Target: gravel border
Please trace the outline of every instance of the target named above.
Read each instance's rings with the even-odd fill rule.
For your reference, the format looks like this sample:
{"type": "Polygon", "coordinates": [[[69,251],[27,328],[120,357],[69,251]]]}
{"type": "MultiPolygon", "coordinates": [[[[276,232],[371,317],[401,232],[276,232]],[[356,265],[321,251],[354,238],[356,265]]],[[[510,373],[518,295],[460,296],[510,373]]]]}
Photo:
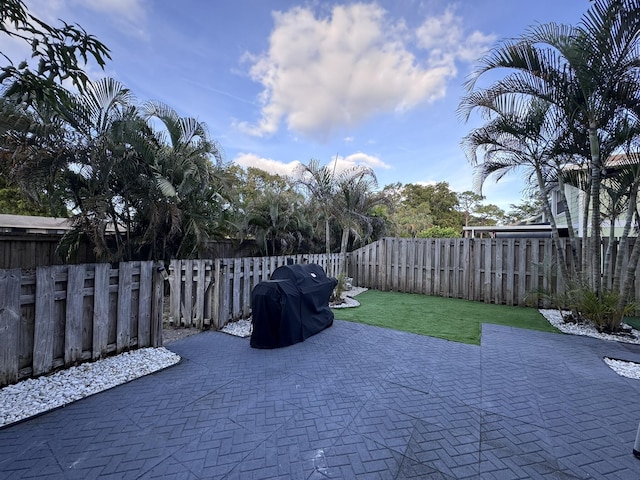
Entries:
{"type": "Polygon", "coordinates": [[[28,379],[0,389],[0,428],[19,421],[65,405],[90,395],[97,393],[176,364],[181,360],[180,356],[164,348],[145,348],[134,350],[93,362],[85,363],[41,377],[28,379]]]}
{"type": "MultiPolygon", "coordinates": [[[[593,337],[603,340],[635,344],[640,344],[640,331],[636,330],[632,328],[630,336],[613,335],[598,332],[594,326],[588,323],[565,323],[562,315],[570,312],[561,312],[555,309],[539,309],[540,313],[548,320],[550,324],[557,328],[563,333],[593,337]]],[[[603,360],[611,369],[621,376],[634,379],[640,379],[640,364],[635,362],[625,361],[604,357],[603,360]]]]}

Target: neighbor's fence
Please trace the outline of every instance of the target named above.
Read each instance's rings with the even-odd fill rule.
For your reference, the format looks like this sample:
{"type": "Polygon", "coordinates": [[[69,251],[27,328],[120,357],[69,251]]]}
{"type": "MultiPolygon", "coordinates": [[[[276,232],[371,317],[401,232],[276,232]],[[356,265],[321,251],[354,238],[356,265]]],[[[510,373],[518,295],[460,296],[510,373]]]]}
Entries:
{"type": "MultiPolygon", "coordinates": [[[[56,250],[62,236],[50,234],[0,233],[0,269],[13,269],[17,268],[26,269],[35,268],[39,266],[59,265],[65,263],[56,250]]],[[[88,243],[80,243],[74,263],[84,263],[95,262],[95,256],[88,243]]]]}
{"type": "Polygon", "coordinates": [[[224,258],[212,260],[172,260],[169,269],[169,320],[173,325],[202,328],[208,326],[217,329],[221,328],[230,321],[249,318],[251,314],[251,292],[257,283],[269,279],[271,274],[276,268],[289,263],[315,263],[323,267],[329,276],[337,277],[340,270],[340,254],[331,254],[329,267],[325,253],[283,256],[232,258],[224,258]]]}
{"type": "MultiPolygon", "coordinates": [[[[552,238],[441,239],[419,239],[385,238],[350,253],[349,274],[353,279],[353,284],[369,288],[457,298],[496,304],[546,306],[549,299],[540,293],[545,291],[560,295],[566,291],[567,285],[558,268],[558,252],[552,238]]],[[[560,239],[567,265],[571,272],[572,258],[569,239],[560,239]]],[[[577,257],[582,258],[583,249],[589,249],[589,240],[577,239],[577,257]]],[[[636,299],[640,298],[640,283],[637,270],[633,293],[636,299]]],[[[623,266],[627,266],[635,238],[631,240],[626,259],[622,259],[623,266]]],[[[618,254],[615,243],[612,253],[614,262],[618,254]]],[[[602,247],[604,253],[608,244],[605,240],[602,247]]],[[[610,288],[612,279],[610,274],[608,278],[610,288]]]]}
{"type": "Polygon", "coordinates": [[[162,345],[163,278],[152,262],[125,262],[112,269],[110,264],[91,264],[39,267],[34,271],[16,269],[0,270],[0,387],[24,378],[42,375],[62,366],[70,366],[84,361],[93,360],[134,348],[162,345]]]}

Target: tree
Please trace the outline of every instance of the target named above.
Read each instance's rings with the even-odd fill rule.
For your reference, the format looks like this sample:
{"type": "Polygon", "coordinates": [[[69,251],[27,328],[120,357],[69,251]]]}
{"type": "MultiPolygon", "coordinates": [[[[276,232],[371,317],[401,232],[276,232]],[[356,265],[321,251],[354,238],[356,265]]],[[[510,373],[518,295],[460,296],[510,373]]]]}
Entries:
{"type": "Polygon", "coordinates": [[[189,257],[205,246],[209,236],[209,216],[218,209],[205,208],[201,206],[215,207],[220,199],[210,187],[215,181],[216,171],[222,167],[224,155],[218,143],[210,138],[206,125],[194,118],[180,116],[169,106],[156,102],[149,102],[143,108],[146,120],[159,120],[161,129],[156,132],[156,150],[151,150],[153,161],[152,170],[159,195],[146,204],[148,208],[144,217],[145,230],[142,238],[156,247],[153,258],[162,258],[166,261],[175,257],[189,257]]]}
{"type": "Polygon", "coordinates": [[[10,64],[0,69],[0,83],[4,89],[3,96],[14,98],[17,103],[25,102],[29,104],[45,101],[51,105],[57,104],[61,96],[65,96],[65,90],[59,85],[67,79],[81,92],[87,87],[88,77],[82,66],[92,58],[100,68],[104,68],[106,59],[110,59],[108,48],[78,25],[70,25],[64,22],[60,27],[51,26],[31,14],[21,0],[3,0],[0,12],[0,31],[9,37],[26,42],[31,48],[31,57],[37,64],[34,71],[25,59],[17,64],[4,53],[0,53],[10,64]]]}
{"type": "Polygon", "coordinates": [[[315,201],[319,209],[324,222],[325,250],[329,270],[331,267],[330,255],[331,251],[330,222],[334,216],[333,201],[337,186],[336,179],[334,172],[330,170],[328,166],[320,166],[319,161],[313,158],[308,165],[301,164],[297,172],[299,176],[299,182],[315,201]]]}
{"type": "Polygon", "coordinates": [[[239,237],[254,236],[262,252],[266,255],[291,254],[298,250],[305,239],[309,237],[311,233],[303,196],[295,191],[294,184],[291,180],[282,176],[272,174],[256,168],[250,167],[244,172],[239,173],[241,179],[237,187],[239,198],[238,208],[242,213],[238,217],[236,226],[239,237]]]}
{"type": "MultiPolygon", "coordinates": [[[[590,283],[599,297],[601,289],[601,255],[600,246],[601,228],[600,207],[601,175],[607,157],[602,155],[603,142],[612,140],[620,122],[637,115],[637,107],[640,94],[640,80],[636,72],[640,46],[640,23],[638,14],[640,3],[636,0],[595,0],[577,27],[549,24],[537,25],[517,39],[505,41],[481,60],[481,64],[467,84],[472,91],[479,77],[503,69],[509,69],[509,74],[486,89],[466,97],[467,105],[479,104],[482,100],[494,103],[505,96],[518,99],[535,97],[554,106],[560,122],[570,131],[578,131],[576,138],[584,137],[588,138],[589,154],[591,220],[590,283]]],[[[584,145],[575,145],[575,152],[580,152],[584,145]]]]}
{"type": "Polygon", "coordinates": [[[459,211],[463,214],[465,219],[464,226],[469,226],[469,221],[474,213],[476,211],[477,211],[485,197],[479,194],[475,193],[471,191],[464,191],[466,192],[459,193],[458,196],[459,211]]]}
{"type": "Polygon", "coordinates": [[[528,219],[535,217],[542,212],[542,207],[540,204],[539,198],[537,197],[531,197],[524,199],[520,204],[510,204],[510,209],[505,213],[506,220],[508,224],[516,224],[521,223],[528,219]]]}
{"type": "Polygon", "coordinates": [[[419,208],[420,206],[430,214],[432,224],[437,226],[459,228],[463,223],[462,215],[456,209],[458,206],[458,197],[456,193],[450,189],[448,182],[437,182],[439,183],[426,185],[414,184],[406,184],[403,190],[404,204],[414,208],[419,208]]]}
{"type": "Polygon", "coordinates": [[[342,269],[346,274],[346,254],[349,240],[351,236],[358,240],[362,238],[366,241],[371,237],[374,231],[374,224],[378,218],[373,213],[373,209],[377,206],[385,203],[385,196],[375,192],[377,185],[377,179],[372,169],[359,166],[348,170],[342,173],[337,180],[337,192],[334,209],[336,218],[342,230],[340,249],[342,269]]]}

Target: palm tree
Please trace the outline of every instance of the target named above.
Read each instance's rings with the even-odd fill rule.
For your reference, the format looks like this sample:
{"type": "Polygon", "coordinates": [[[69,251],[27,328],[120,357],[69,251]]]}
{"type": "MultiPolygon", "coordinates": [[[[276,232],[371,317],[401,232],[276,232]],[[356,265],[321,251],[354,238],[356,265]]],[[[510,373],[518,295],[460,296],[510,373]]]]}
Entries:
{"type": "Polygon", "coordinates": [[[72,130],[75,138],[74,161],[69,164],[67,171],[68,194],[74,216],[74,230],[63,237],[63,247],[78,244],[79,237],[86,235],[92,242],[96,256],[99,260],[116,261],[132,256],[130,240],[131,232],[131,207],[126,189],[131,187],[144,176],[144,163],[134,146],[142,131],[143,125],[134,105],[135,97],[122,83],[110,78],[89,83],[83,92],[71,97],[62,110],[63,119],[72,130]],[[115,246],[107,239],[107,229],[114,230],[115,246]]]}
{"type": "Polygon", "coordinates": [[[217,170],[222,167],[224,155],[220,145],[209,137],[206,124],[193,118],[181,117],[171,108],[161,103],[151,102],[145,105],[144,109],[145,118],[153,125],[153,120],[157,120],[161,129],[156,134],[157,149],[152,151],[153,157],[151,166],[156,188],[156,196],[148,202],[145,209],[141,211],[145,226],[143,235],[143,239],[153,245],[154,258],[160,257],[167,260],[176,255],[189,256],[205,245],[209,237],[208,230],[208,215],[198,207],[204,204],[217,204],[216,193],[209,189],[216,180],[217,170]]]}
{"type": "Polygon", "coordinates": [[[362,238],[366,241],[372,235],[376,218],[371,212],[375,207],[387,203],[387,199],[380,193],[373,192],[377,187],[377,179],[373,170],[367,167],[358,166],[341,173],[337,180],[337,192],[334,209],[336,218],[342,230],[340,247],[341,265],[340,271],[346,274],[346,254],[349,238],[353,235],[357,240],[362,238]]]}
{"type": "Polygon", "coordinates": [[[553,170],[550,160],[556,151],[558,139],[562,137],[562,126],[557,122],[552,105],[545,101],[536,98],[524,100],[516,99],[505,99],[501,97],[492,102],[482,102],[476,107],[491,112],[492,117],[485,125],[472,131],[463,141],[463,145],[472,164],[476,165],[476,179],[479,191],[488,177],[496,175],[500,178],[514,170],[524,168],[530,179],[536,186],[543,209],[550,222],[554,242],[558,253],[560,270],[565,281],[570,278],[555,219],[551,211],[548,187],[553,170]],[[483,152],[483,160],[479,161],[477,152],[483,152]]]}
{"type": "Polygon", "coordinates": [[[337,185],[336,178],[334,172],[330,170],[328,166],[320,166],[319,161],[313,158],[308,165],[301,164],[297,172],[299,176],[299,183],[308,191],[312,198],[318,205],[324,222],[325,250],[328,270],[331,270],[331,262],[330,257],[331,253],[330,222],[333,217],[334,212],[333,203],[337,185]]]}
{"type": "MultiPolygon", "coordinates": [[[[510,73],[478,94],[496,99],[503,96],[536,97],[552,103],[566,119],[566,123],[587,133],[590,150],[590,201],[593,206],[591,221],[591,284],[597,294],[601,291],[600,210],[601,173],[603,166],[601,143],[616,128],[616,123],[627,116],[638,102],[640,95],[640,80],[637,74],[637,62],[640,55],[640,0],[595,0],[577,28],[551,23],[533,27],[518,39],[505,41],[481,60],[481,65],[467,83],[471,91],[481,76],[500,69],[509,69],[510,73]]],[[[476,94],[470,93],[462,104],[462,110],[468,110],[478,103],[476,94]]]]}

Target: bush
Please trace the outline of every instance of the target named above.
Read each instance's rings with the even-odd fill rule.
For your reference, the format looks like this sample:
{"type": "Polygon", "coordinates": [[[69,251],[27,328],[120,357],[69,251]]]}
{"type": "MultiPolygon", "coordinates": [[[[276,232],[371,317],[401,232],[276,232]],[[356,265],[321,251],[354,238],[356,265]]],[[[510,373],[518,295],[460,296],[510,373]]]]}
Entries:
{"type": "Polygon", "coordinates": [[[434,226],[422,231],[418,234],[418,238],[457,238],[461,237],[460,230],[450,227],[444,227],[434,226]]]}
{"type": "Polygon", "coordinates": [[[614,333],[619,331],[624,316],[632,314],[635,310],[635,305],[627,302],[622,310],[618,306],[620,298],[620,294],[609,290],[603,290],[600,295],[588,288],[582,288],[575,292],[572,308],[577,311],[579,315],[591,321],[600,332],[614,333]]]}

